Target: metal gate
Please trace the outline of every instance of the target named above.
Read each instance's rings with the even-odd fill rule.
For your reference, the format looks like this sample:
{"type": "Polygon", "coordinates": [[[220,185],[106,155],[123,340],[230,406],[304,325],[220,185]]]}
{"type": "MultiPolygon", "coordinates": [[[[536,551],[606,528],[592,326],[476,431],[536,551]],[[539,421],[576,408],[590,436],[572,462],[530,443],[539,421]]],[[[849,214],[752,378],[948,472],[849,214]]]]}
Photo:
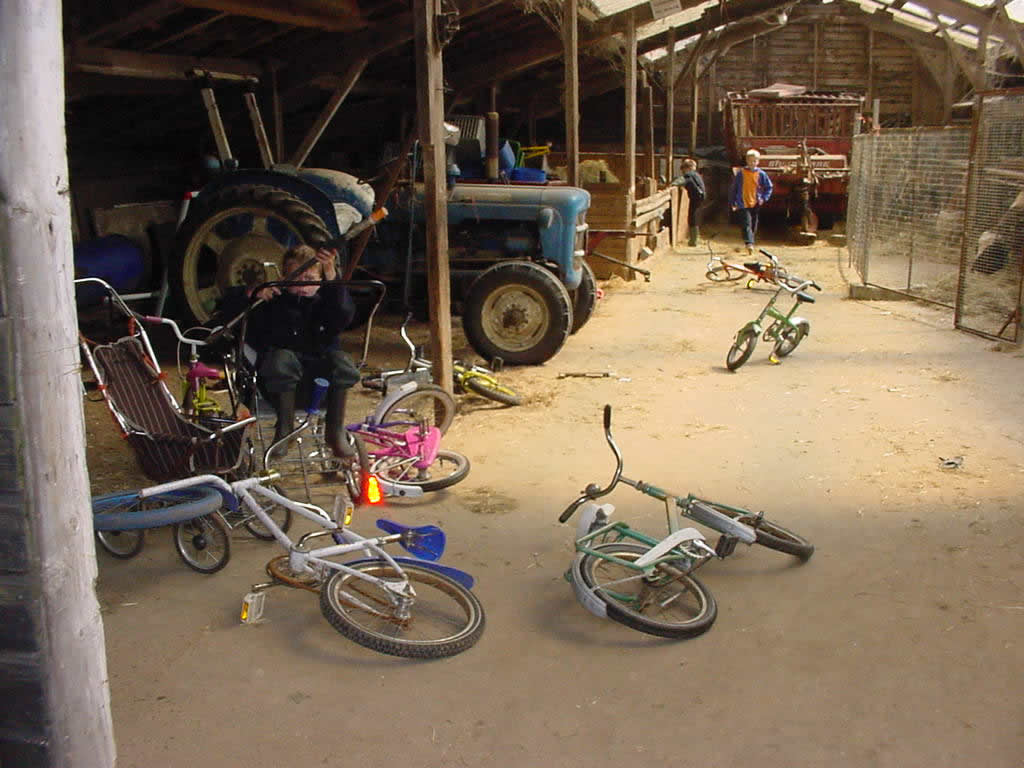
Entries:
{"type": "Polygon", "coordinates": [[[926,128],[888,130],[879,135],[862,135],[854,138],[847,226],[850,256],[864,283],[954,308],[956,300],[961,254],[970,129],[966,127],[926,128]]]}
{"type": "Polygon", "coordinates": [[[954,322],[956,327],[988,337],[1020,342],[1022,290],[1024,286],[1024,89],[981,94],[976,102],[970,151],[966,210],[958,292],[954,322]]]}

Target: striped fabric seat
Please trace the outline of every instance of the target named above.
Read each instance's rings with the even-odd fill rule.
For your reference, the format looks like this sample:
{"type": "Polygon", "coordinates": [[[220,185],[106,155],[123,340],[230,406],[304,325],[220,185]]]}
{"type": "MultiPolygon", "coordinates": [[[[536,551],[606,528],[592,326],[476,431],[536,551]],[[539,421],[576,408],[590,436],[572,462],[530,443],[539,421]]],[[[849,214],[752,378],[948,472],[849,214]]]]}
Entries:
{"type": "Polygon", "coordinates": [[[237,462],[242,444],[244,429],[238,429],[212,440],[213,432],[183,417],[158,368],[150,361],[138,337],[126,337],[112,343],[98,346],[93,350],[93,356],[105,386],[104,396],[109,406],[122,421],[126,438],[134,451],[145,475],[154,482],[164,482],[206,472],[221,473],[231,470],[237,462]]]}

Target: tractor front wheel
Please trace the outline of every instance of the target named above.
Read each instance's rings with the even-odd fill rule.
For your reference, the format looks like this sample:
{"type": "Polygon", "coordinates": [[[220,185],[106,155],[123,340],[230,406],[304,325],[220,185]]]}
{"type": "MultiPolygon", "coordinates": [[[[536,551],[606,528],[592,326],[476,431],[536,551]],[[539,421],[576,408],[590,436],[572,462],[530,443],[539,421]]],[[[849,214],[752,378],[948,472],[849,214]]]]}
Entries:
{"type": "Polygon", "coordinates": [[[500,356],[508,364],[540,364],[554,356],[563,346],[573,324],[572,301],[563,283],[546,268],[528,261],[509,261],[494,265],[479,275],[470,286],[466,299],[462,320],[467,339],[479,355],[488,360],[500,356]]]}

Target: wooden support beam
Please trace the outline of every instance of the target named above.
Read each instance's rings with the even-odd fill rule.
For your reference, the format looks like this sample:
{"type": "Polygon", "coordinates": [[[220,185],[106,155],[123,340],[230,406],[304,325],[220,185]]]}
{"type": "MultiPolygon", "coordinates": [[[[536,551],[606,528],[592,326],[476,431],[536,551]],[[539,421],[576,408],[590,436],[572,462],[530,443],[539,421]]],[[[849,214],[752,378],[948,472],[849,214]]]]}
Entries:
{"type": "Polygon", "coordinates": [[[565,114],[568,183],[572,186],[579,186],[579,137],[580,109],[578,46],[578,0],[565,0],[563,15],[563,40],[565,71],[564,106],[565,114]]]}
{"type": "Polygon", "coordinates": [[[961,47],[950,35],[946,24],[933,12],[929,9],[929,13],[937,25],[952,55],[960,69],[968,79],[976,92],[984,91],[985,82],[983,73],[979,72],[977,65],[973,62],[969,61],[961,47]]]}
{"type": "MultiPolygon", "coordinates": [[[[451,73],[448,81],[467,91],[482,87],[487,84],[487,78],[507,79],[558,58],[562,55],[563,48],[562,41],[547,39],[538,42],[530,48],[492,57],[485,72],[476,66],[451,73]]],[[[601,19],[579,34],[579,46],[584,48],[617,34],[625,34],[628,23],[632,21],[634,31],[638,24],[647,23],[653,19],[649,4],[643,4],[601,19]],[[643,21],[633,21],[634,14],[643,21]]],[[[699,6],[703,0],[682,0],[682,10],[699,6]]]]}
{"type": "Polygon", "coordinates": [[[86,449],[74,289],[70,196],[64,114],[64,64],[61,54],[61,4],[52,0],[3,0],[0,4],[0,70],[5,111],[0,124],[0,418],[0,569],[3,573],[0,600],[0,676],[4,704],[0,761],[5,766],[114,766],[116,759],[103,621],[97,596],[97,573],[86,449]]]}
{"type": "Polygon", "coordinates": [[[635,24],[630,16],[626,31],[625,56],[625,120],[624,135],[625,139],[626,171],[625,187],[626,195],[626,208],[624,212],[624,222],[630,222],[633,217],[633,206],[636,195],[636,128],[637,106],[637,37],[635,24]]]}
{"type": "Polygon", "coordinates": [[[129,13],[113,20],[102,26],[76,36],[75,42],[79,44],[97,46],[104,46],[121,38],[136,33],[140,29],[160,21],[171,15],[180,11],[181,3],[176,0],[156,0],[145,4],[129,13]]]}
{"type": "Polygon", "coordinates": [[[285,143],[283,119],[283,112],[280,91],[278,84],[278,73],[276,68],[270,68],[269,85],[271,104],[271,112],[273,123],[275,158],[281,158],[285,157],[285,143]]]}
{"type": "Polygon", "coordinates": [[[980,28],[988,23],[991,17],[991,11],[960,0],[915,0],[915,4],[927,9],[932,18],[937,20],[938,14],[953,18],[960,22],[980,28]]]}
{"type": "Polygon", "coordinates": [[[162,54],[142,53],[74,45],[66,52],[71,70],[81,72],[93,72],[107,75],[158,79],[189,80],[197,70],[207,73],[215,79],[240,80],[259,77],[263,70],[263,64],[243,60],[209,57],[178,56],[162,54]]]}
{"type": "MultiPolygon", "coordinates": [[[[227,18],[229,14],[223,13],[215,13],[202,21],[190,25],[162,38],[154,40],[145,46],[142,50],[148,52],[156,50],[165,46],[196,34],[202,31],[211,25],[227,18]]],[[[178,5],[176,1],[173,4],[178,5]]]]}
{"type": "MultiPolygon", "coordinates": [[[[783,9],[793,4],[793,0],[731,0],[727,3],[720,3],[705,10],[700,17],[692,21],[670,28],[675,34],[677,40],[684,39],[706,32],[720,33],[728,30],[730,25],[783,9]]],[[[668,30],[646,38],[638,44],[638,53],[643,54],[666,47],[668,39],[668,30]]]]}
{"type": "Polygon", "coordinates": [[[179,0],[180,5],[196,8],[201,8],[228,13],[232,15],[260,19],[273,22],[333,31],[350,31],[367,25],[357,0],[333,0],[329,5],[315,0],[290,0],[285,3],[276,2],[270,3],[263,0],[179,0]]]}
{"type": "MultiPolygon", "coordinates": [[[[373,58],[413,41],[415,22],[412,11],[398,14],[389,19],[346,36],[344,55],[339,55],[338,41],[333,38],[305,49],[302,61],[293,63],[282,80],[281,89],[286,92],[296,88],[305,87],[319,76],[325,74],[324,62],[337,62],[337,72],[347,62],[355,58],[373,58]]],[[[506,0],[454,0],[459,10],[460,19],[465,20],[490,9],[506,0]]],[[[489,67],[494,73],[488,82],[504,79],[501,73],[489,67]]]]}
{"type": "Polygon", "coordinates": [[[451,303],[446,184],[446,162],[443,132],[444,109],[442,48],[436,34],[436,21],[440,7],[439,0],[413,0],[416,71],[418,136],[424,165],[424,180],[425,254],[430,322],[432,371],[435,383],[453,394],[453,360],[451,330],[451,303]]]}
{"type": "Polygon", "coordinates": [[[689,153],[691,157],[695,157],[696,151],[698,127],[699,105],[699,78],[693,78],[691,82],[691,119],[690,132],[689,153]]]}
{"type": "Polygon", "coordinates": [[[817,90],[818,86],[819,70],[819,51],[821,43],[821,23],[815,22],[813,25],[813,45],[812,68],[812,90],[817,90]]]}
{"type": "Polygon", "coordinates": [[[994,29],[1015,51],[1019,61],[1024,65],[1024,38],[1022,38],[1021,29],[1022,25],[1011,19],[1005,9],[1005,0],[997,0],[998,4],[998,8],[994,29]]]}
{"type": "Polygon", "coordinates": [[[644,135],[645,153],[648,159],[647,167],[645,175],[652,179],[657,179],[656,164],[656,153],[654,135],[654,125],[653,88],[645,70],[640,70],[644,106],[643,110],[644,116],[644,135]]]}
{"type": "Polygon", "coordinates": [[[675,32],[673,28],[669,33],[668,55],[666,85],[666,125],[665,130],[666,140],[667,179],[671,182],[674,176],[674,129],[675,95],[675,32]]]}
{"type": "Polygon", "coordinates": [[[866,95],[865,99],[866,103],[871,103],[874,97],[874,84],[873,80],[874,72],[874,30],[868,28],[866,58],[867,62],[866,85],[866,95]]]}
{"type": "Polygon", "coordinates": [[[675,77],[674,87],[678,87],[695,71],[698,58],[704,50],[709,34],[705,31],[689,50],[686,62],[675,77]]]}
{"type": "Polygon", "coordinates": [[[359,59],[352,62],[341,83],[337,88],[290,160],[291,164],[297,167],[301,167],[339,108],[365,69],[368,59],[359,59]]]}

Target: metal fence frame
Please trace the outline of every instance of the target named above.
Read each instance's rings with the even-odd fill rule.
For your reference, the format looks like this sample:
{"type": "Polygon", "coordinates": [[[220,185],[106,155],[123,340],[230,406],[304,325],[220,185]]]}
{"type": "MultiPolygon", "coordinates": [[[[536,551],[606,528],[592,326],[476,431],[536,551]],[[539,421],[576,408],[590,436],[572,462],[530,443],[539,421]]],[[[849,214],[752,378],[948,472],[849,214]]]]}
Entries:
{"type": "Polygon", "coordinates": [[[850,265],[858,270],[864,284],[954,309],[954,327],[992,339],[1021,341],[1021,306],[1024,295],[1024,88],[981,93],[976,99],[973,125],[892,130],[876,135],[854,137],[847,225],[850,265]]]}
{"type": "Polygon", "coordinates": [[[957,302],[953,321],[956,328],[997,340],[1021,341],[1021,309],[1024,296],[1024,88],[980,93],[975,100],[967,188],[967,213],[965,217],[957,302]]]}

